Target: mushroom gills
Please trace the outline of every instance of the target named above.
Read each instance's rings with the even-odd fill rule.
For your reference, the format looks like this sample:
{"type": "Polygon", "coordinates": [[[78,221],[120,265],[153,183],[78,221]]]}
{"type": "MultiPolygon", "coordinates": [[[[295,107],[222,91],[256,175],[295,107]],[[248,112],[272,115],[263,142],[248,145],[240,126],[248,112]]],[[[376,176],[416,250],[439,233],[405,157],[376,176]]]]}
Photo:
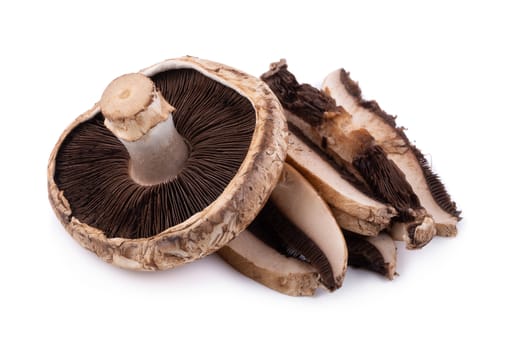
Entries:
{"type": "MultiPolygon", "coordinates": [[[[355,177],[361,183],[360,190],[369,195],[379,202],[392,205],[397,211],[398,215],[395,220],[409,225],[422,222],[428,215],[402,172],[393,161],[389,159],[382,147],[366,129],[362,127],[357,128],[352,125],[352,117],[329,96],[307,84],[299,84],[293,75],[289,72],[285,60],[270,65],[270,70],[261,77],[271,88],[283,105],[288,122],[300,130],[302,134],[323,150],[326,154],[355,177]]],[[[423,240],[407,241],[407,248],[419,248],[427,244],[435,232],[435,228],[424,225],[418,230],[426,232],[417,236],[423,240]]]]}
{"type": "Polygon", "coordinates": [[[366,237],[347,230],[342,230],[347,244],[348,252],[348,265],[358,268],[363,268],[380,274],[391,280],[395,277],[396,273],[397,253],[397,249],[393,240],[388,234],[382,233],[374,237],[366,237]]]}
{"type": "Polygon", "coordinates": [[[176,108],[172,120],[178,132],[190,144],[188,157],[184,163],[184,168],[171,180],[151,185],[138,184],[130,175],[130,161],[129,154],[123,144],[105,125],[101,113],[75,127],[66,137],[57,154],[54,179],[68,200],[74,217],[87,224],[103,231],[108,237],[135,238],[151,237],[186,220],[215,201],[234,177],[246,156],[255,129],[255,111],[249,100],[236,91],[192,69],[174,69],[152,75],[152,79],[168,103],[176,108]]]}
{"type": "MultiPolygon", "coordinates": [[[[319,280],[328,290],[332,291],[342,286],[347,264],[347,248],[340,229],[332,215],[328,206],[306,179],[301,176],[299,172],[286,163],[281,178],[271,195],[269,200],[259,214],[246,231],[273,252],[278,253],[285,261],[292,258],[302,263],[308,263],[316,272],[319,280]]],[[[263,258],[258,255],[259,263],[252,261],[252,254],[245,244],[249,246],[248,240],[239,237],[231,242],[229,253],[234,248],[236,256],[242,256],[243,265],[238,258],[234,267],[252,278],[253,271],[246,266],[260,265],[263,258]],[[252,262],[247,265],[247,260],[252,262]]],[[[279,265],[273,265],[273,275],[279,275],[286,280],[286,273],[279,270],[279,265]]],[[[258,281],[274,289],[280,290],[274,286],[264,282],[267,278],[259,278],[258,281]]],[[[287,294],[299,295],[303,293],[287,291],[287,294]]],[[[268,259],[276,255],[272,253],[268,255],[268,259]]]]}
{"type": "Polygon", "coordinates": [[[392,218],[397,215],[397,211],[391,206],[378,201],[365,194],[362,187],[356,184],[357,180],[343,168],[338,165],[319,148],[308,139],[296,128],[290,123],[289,129],[287,161],[291,164],[313,185],[324,200],[329,204],[338,224],[343,228],[364,235],[376,235],[381,231],[389,227],[392,218]]]}
{"type": "MultiPolygon", "coordinates": [[[[435,222],[437,234],[441,236],[454,236],[457,232],[456,224],[461,219],[460,214],[440,178],[433,172],[424,156],[408,139],[403,128],[396,125],[395,118],[382,110],[376,101],[367,101],[362,98],[362,92],[358,84],[352,80],[347,72],[343,69],[339,69],[328,75],[324,80],[323,87],[325,93],[329,95],[352,116],[351,123],[354,128],[366,128],[376,141],[385,151],[387,155],[404,173],[413,190],[420,200],[422,205],[431,216],[435,222]]],[[[407,229],[399,227],[403,232],[407,229]]]]}
{"type": "Polygon", "coordinates": [[[253,235],[278,252],[283,255],[301,260],[310,264],[318,271],[322,282],[330,291],[336,289],[336,285],[332,268],[325,254],[314,242],[307,234],[300,229],[280,212],[271,199],[268,201],[254,221],[250,225],[248,229],[253,235]]]}
{"type": "Polygon", "coordinates": [[[142,70],[116,78],[104,91],[100,101],[69,124],[61,134],[50,155],[47,170],[48,199],[57,217],[72,238],[106,262],[128,269],[153,271],[174,268],[214,253],[240,234],[253,220],[266,202],[280,177],[286,154],[286,121],[280,103],[265,83],[255,77],[224,64],[190,56],[165,60],[142,70]],[[148,163],[148,173],[137,171],[142,162],[135,162],[137,156],[148,163]],[[133,143],[131,152],[124,142],[133,143]],[[158,153],[151,159],[147,159],[149,153],[158,153]],[[172,160],[178,162],[177,166],[168,165],[172,160]],[[155,157],[161,153],[166,157],[155,157]]]}

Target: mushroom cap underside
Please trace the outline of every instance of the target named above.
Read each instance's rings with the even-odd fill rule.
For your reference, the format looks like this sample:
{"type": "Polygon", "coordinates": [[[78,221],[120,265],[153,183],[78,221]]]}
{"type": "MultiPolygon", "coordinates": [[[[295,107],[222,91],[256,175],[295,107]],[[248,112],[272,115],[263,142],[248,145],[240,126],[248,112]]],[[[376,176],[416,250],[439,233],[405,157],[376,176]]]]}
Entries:
{"type": "Polygon", "coordinates": [[[253,134],[246,156],[232,179],[221,194],[209,205],[189,218],[150,237],[145,238],[131,239],[118,237],[108,238],[104,231],[83,222],[76,217],[66,196],[55,180],[57,154],[68,135],[78,126],[90,120],[101,112],[98,102],[94,107],[77,118],[61,135],[51,154],[48,169],[48,183],[49,197],[52,207],[65,228],[81,245],[95,253],[106,261],[122,267],[138,270],[147,270],[168,269],[212,253],[229,242],[252,221],[266,201],[279,178],[286,152],[286,125],[281,106],[269,88],[260,80],[230,67],[217,63],[188,56],[176,59],[170,59],[142,70],[142,74],[149,76],[172,70],[183,69],[192,69],[234,90],[239,94],[249,100],[255,112],[255,125],[253,134]]]}

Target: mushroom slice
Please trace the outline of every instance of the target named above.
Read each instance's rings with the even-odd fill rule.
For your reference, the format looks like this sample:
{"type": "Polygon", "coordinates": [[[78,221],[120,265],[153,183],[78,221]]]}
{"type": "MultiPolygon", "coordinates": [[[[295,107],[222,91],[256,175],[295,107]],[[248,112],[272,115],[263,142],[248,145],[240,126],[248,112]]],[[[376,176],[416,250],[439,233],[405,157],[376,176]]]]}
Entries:
{"type": "Polygon", "coordinates": [[[249,225],[267,200],[280,175],[286,154],[286,124],[279,101],[262,81],[225,65],[188,56],[159,63],[142,71],[117,78],[106,88],[99,103],[75,120],[63,133],[51,154],[48,169],[48,186],[51,205],[68,232],[82,245],[106,261],[122,267],[140,270],[168,269],[209,254],[221,248],[249,225]]]}
{"type": "Polygon", "coordinates": [[[291,125],[288,140],[288,146],[287,161],[295,167],[316,189],[321,196],[330,206],[338,224],[345,229],[365,235],[376,235],[381,231],[389,226],[391,220],[397,213],[394,208],[371,198],[358,189],[347,179],[350,174],[346,175],[346,171],[334,162],[321,150],[307,139],[299,136],[294,133],[293,125],[291,125]]]}
{"type": "MultiPolygon", "coordinates": [[[[357,127],[352,124],[353,117],[342,108],[329,96],[307,84],[299,84],[293,75],[288,71],[286,62],[282,60],[271,65],[269,71],[263,74],[261,78],[267,83],[277,96],[285,109],[285,114],[289,123],[324,152],[348,173],[352,175],[349,179],[357,188],[378,201],[392,205],[398,212],[397,220],[412,225],[421,223],[428,215],[411,187],[404,174],[394,162],[389,159],[385,151],[369,132],[361,126],[357,127]]],[[[435,233],[435,227],[422,226],[419,228],[421,240],[413,240],[407,243],[408,248],[419,248],[428,243],[435,233]]]]}
{"type": "Polygon", "coordinates": [[[236,269],[248,277],[272,289],[285,294],[293,296],[310,296],[314,294],[316,290],[320,285],[319,278],[319,274],[314,267],[307,263],[295,258],[285,256],[263,242],[252,234],[249,230],[246,230],[237,237],[226,246],[219,250],[219,255],[228,263],[236,269]]]}
{"type": "MultiPolygon", "coordinates": [[[[310,264],[317,272],[320,281],[330,292],[342,286],[346,270],[347,260],[347,248],[340,229],[326,204],[306,179],[301,176],[299,172],[286,163],[280,180],[272,193],[268,202],[248,229],[251,234],[270,248],[282,255],[282,262],[287,261],[291,257],[310,264]]],[[[283,292],[287,294],[300,295],[305,293],[300,285],[301,290],[291,292],[288,285],[280,287],[267,281],[275,280],[277,275],[282,280],[287,280],[289,272],[285,269],[276,268],[273,261],[266,263],[274,267],[270,276],[258,277],[258,281],[272,288],[283,292]]],[[[248,246],[244,252],[243,246],[252,240],[242,239],[234,247],[237,255],[241,255],[245,259],[237,259],[233,266],[250,277],[254,274],[252,270],[254,265],[261,266],[260,262],[252,261],[252,264],[239,264],[240,261],[250,261],[253,256],[248,246]]],[[[308,280],[314,277],[310,274],[311,270],[301,271],[301,276],[308,274],[308,280]]],[[[315,284],[310,282],[306,284],[309,288],[315,284]]]]}
{"type": "MultiPolygon", "coordinates": [[[[351,121],[352,128],[365,128],[385,151],[388,156],[403,172],[424,207],[434,220],[438,236],[454,236],[457,232],[456,225],[460,218],[460,214],[439,178],[431,169],[423,154],[409,141],[402,127],[396,127],[395,118],[383,111],[375,101],[367,101],[362,98],[362,93],[358,84],[352,80],[347,72],[343,69],[339,69],[328,75],[324,81],[323,86],[324,91],[328,94],[352,116],[351,121]]],[[[402,231],[407,229],[399,226],[402,231]]]]}
{"type": "Polygon", "coordinates": [[[386,277],[391,280],[396,276],[397,249],[393,240],[388,234],[382,233],[374,237],[366,237],[343,229],[344,236],[347,243],[348,251],[348,265],[354,267],[367,269],[378,273],[386,277]]]}

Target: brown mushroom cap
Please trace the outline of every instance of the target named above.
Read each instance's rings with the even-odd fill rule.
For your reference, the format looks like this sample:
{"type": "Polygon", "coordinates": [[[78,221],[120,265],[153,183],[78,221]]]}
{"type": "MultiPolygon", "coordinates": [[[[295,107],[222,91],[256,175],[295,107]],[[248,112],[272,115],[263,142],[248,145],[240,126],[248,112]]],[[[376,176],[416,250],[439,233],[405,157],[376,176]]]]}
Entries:
{"type": "Polygon", "coordinates": [[[55,181],[56,163],[57,155],[69,134],[78,126],[92,119],[100,113],[99,104],[80,116],[63,132],[51,154],[48,169],[48,186],[50,202],[56,214],[66,229],[82,246],[92,251],[106,261],[121,267],[138,270],[154,270],[171,268],[212,253],[229,242],[252,221],[266,201],[279,178],[286,152],[286,126],[281,106],[269,88],[260,80],[225,65],[192,57],[184,57],[165,61],[140,71],[148,77],[163,72],[180,69],[192,69],[234,90],[239,94],[249,100],[255,112],[255,126],[251,142],[245,157],[237,171],[222,193],[210,204],[184,221],[149,237],[132,239],[119,237],[109,238],[104,231],[79,220],[76,216],[64,192],[55,181]]]}

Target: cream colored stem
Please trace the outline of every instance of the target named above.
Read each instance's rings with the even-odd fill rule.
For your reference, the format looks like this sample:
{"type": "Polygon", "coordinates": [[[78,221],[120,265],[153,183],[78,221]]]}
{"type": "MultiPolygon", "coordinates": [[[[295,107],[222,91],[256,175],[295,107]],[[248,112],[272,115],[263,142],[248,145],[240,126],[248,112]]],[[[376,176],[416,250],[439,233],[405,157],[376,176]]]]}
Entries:
{"type": "Polygon", "coordinates": [[[119,138],[126,148],[130,156],[130,175],[134,181],[142,185],[152,185],[172,180],[177,177],[188,157],[188,148],[183,138],[174,127],[172,116],[174,109],[163,97],[149,78],[141,74],[127,74],[116,79],[108,85],[102,96],[100,103],[102,113],[105,118],[105,125],[119,138]]]}
{"type": "Polygon", "coordinates": [[[175,179],[182,168],[188,156],[188,148],[183,139],[175,128],[172,119],[168,119],[158,124],[142,137],[136,141],[130,142],[122,140],[130,155],[130,175],[136,182],[145,185],[152,185],[175,179]]]}

